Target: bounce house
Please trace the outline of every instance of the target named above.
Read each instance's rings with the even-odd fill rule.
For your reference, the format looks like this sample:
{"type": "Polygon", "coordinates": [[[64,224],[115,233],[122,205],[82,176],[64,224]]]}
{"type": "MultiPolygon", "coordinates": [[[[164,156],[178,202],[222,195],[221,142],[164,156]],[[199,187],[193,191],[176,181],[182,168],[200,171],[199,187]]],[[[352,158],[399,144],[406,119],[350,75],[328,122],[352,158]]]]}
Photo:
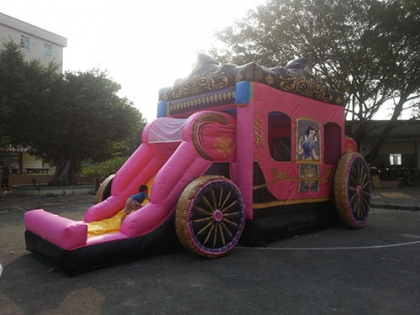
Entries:
{"type": "Polygon", "coordinates": [[[369,169],[363,157],[358,153],[356,143],[344,134],[344,98],[342,94],[329,88],[306,71],[303,59],[298,59],[284,67],[269,69],[254,63],[238,66],[230,64],[219,64],[209,56],[200,54],[196,65],[188,77],[176,81],[173,86],[159,90],[158,118],[147,125],[142,134],[142,144],[116,173],[102,183],[97,195],[97,203],[90,207],[78,222],[38,209],[26,212],[24,216],[26,248],[59,271],[71,275],[101,267],[177,250],[183,247],[201,256],[212,258],[227,254],[239,243],[244,246],[257,246],[281,237],[338,224],[357,229],[365,225],[369,213],[371,193],[369,169]],[[151,199],[140,209],[129,214],[121,224],[119,219],[127,198],[136,193],[140,184],[148,184],[151,199]]]}

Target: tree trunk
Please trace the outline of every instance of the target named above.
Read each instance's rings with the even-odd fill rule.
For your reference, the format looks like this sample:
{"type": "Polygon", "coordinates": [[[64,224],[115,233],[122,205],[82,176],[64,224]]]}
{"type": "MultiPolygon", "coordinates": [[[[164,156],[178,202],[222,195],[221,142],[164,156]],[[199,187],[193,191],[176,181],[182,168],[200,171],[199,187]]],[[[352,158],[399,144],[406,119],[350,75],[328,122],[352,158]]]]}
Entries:
{"type": "MultiPolygon", "coordinates": [[[[395,106],[391,119],[387,123],[382,130],[379,136],[379,140],[375,144],[374,146],[365,157],[366,163],[371,163],[375,159],[379,152],[385,140],[388,136],[391,130],[399,125],[398,120],[399,116],[400,116],[403,109],[403,106],[406,102],[409,94],[402,94],[398,102],[395,106]]],[[[359,148],[366,135],[369,131],[367,128],[369,121],[373,120],[365,120],[360,122],[360,124],[355,132],[351,133],[359,148]]]]}
{"type": "Polygon", "coordinates": [[[384,142],[388,137],[391,130],[399,126],[401,126],[401,124],[396,121],[392,120],[390,120],[385,126],[380,135],[378,140],[376,141],[374,146],[365,157],[366,163],[370,163],[375,159],[379,152],[384,142]]]}
{"type": "Polygon", "coordinates": [[[366,162],[369,164],[375,159],[379,152],[381,148],[384,141],[384,138],[382,138],[387,136],[383,134],[382,134],[380,139],[375,143],[375,145],[369,152],[365,157],[366,162]]]}
{"type": "Polygon", "coordinates": [[[56,167],[54,176],[50,182],[47,184],[50,186],[59,186],[74,185],[76,184],[76,180],[75,178],[73,162],[70,160],[66,160],[65,162],[61,162],[55,163],[55,167],[56,167]]]}

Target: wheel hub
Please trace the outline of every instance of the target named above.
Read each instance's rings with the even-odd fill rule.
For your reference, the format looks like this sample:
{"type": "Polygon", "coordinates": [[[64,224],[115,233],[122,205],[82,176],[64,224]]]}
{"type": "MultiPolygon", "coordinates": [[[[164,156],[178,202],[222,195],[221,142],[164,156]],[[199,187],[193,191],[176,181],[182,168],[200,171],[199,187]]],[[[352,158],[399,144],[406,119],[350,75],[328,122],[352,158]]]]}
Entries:
{"type": "Polygon", "coordinates": [[[359,184],[357,187],[357,193],[359,196],[362,192],[362,188],[359,184]]]}
{"type": "Polygon", "coordinates": [[[218,210],[215,210],[213,213],[213,219],[217,222],[221,222],[223,219],[223,215],[222,211],[218,210]]]}

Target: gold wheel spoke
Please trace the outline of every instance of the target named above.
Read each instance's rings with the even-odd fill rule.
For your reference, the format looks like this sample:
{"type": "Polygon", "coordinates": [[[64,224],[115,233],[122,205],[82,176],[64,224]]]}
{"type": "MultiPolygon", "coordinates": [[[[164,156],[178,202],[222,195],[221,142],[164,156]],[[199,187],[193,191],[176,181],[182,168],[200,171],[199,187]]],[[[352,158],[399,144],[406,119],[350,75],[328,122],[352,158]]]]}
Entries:
{"type": "Polygon", "coordinates": [[[203,243],[204,246],[208,241],[211,235],[214,228],[214,225],[212,225],[211,228],[208,233],[203,243]]]}
{"type": "Polygon", "coordinates": [[[207,204],[211,211],[212,213],[214,210],[214,209],[210,203],[207,199],[205,195],[203,195],[203,198],[206,204],[207,204]]]}
{"type": "Polygon", "coordinates": [[[228,213],[224,214],[224,217],[235,216],[233,215],[238,215],[241,213],[239,211],[237,212],[228,213]]]}
{"type": "Polygon", "coordinates": [[[367,180],[368,176],[368,173],[366,172],[364,172],[362,178],[361,179],[361,183],[365,183],[369,180],[367,180]]]}
{"type": "Polygon", "coordinates": [[[197,206],[195,206],[195,209],[204,214],[208,216],[211,216],[212,214],[212,212],[205,209],[201,207],[197,206]]]}
{"type": "Polygon", "coordinates": [[[223,203],[220,207],[220,209],[223,209],[225,204],[229,199],[231,194],[231,191],[229,191],[223,202],[223,203]]]}
{"type": "Polygon", "coordinates": [[[207,217],[205,218],[195,219],[194,218],[193,223],[197,223],[207,221],[212,220],[212,217],[207,217]]]}
{"type": "Polygon", "coordinates": [[[354,205],[354,211],[355,209],[354,213],[355,213],[357,218],[361,217],[360,216],[359,209],[360,211],[359,203],[357,199],[354,205]]]}
{"type": "Polygon", "coordinates": [[[357,178],[358,182],[357,180],[358,183],[361,182],[361,181],[363,177],[363,168],[359,165],[357,165],[357,178]]]}
{"type": "Polygon", "coordinates": [[[356,176],[357,176],[353,171],[350,175],[350,180],[355,183],[357,182],[357,180],[356,176]]]}
{"type": "Polygon", "coordinates": [[[219,201],[217,205],[218,209],[222,208],[221,207],[223,194],[224,193],[223,188],[222,186],[221,188],[219,199],[219,201]]]}
{"type": "Polygon", "coordinates": [[[221,211],[224,213],[225,212],[230,208],[235,205],[238,201],[239,200],[234,200],[230,205],[225,208],[224,207],[221,211]]]}
{"type": "Polygon", "coordinates": [[[357,194],[353,194],[350,198],[351,203],[355,198],[357,198],[358,195],[357,194]]]}
{"type": "Polygon", "coordinates": [[[362,186],[361,184],[362,189],[366,188],[369,184],[369,181],[366,180],[363,184],[362,186]]]}
{"type": "Polygon", "coordinates": [[[224,218],[223,221],[223,222],[228,223],[236,227],[237,226],[239,226],[239,224],[228,219],[224,218]]]}
{"type": "Polygon", "coordinates": [[[219,226],[218,224],[220,234],[222,241],[223,246],[224,246],[226,245],[225,236],[223,232],[222,226],[219,226]]]}
{"type": "Polygon", "coordinates": [[[364,170],[363,164],[359,164],[358,168],[359,172],[359,177],[360,181],[358,182],[362,182],[366,175],[365,168],[364,170]]]}
{"type": "Polygon", "coordinates": [[[218,226],[217,224],[213,225],[215,226],[214,232],[213,243],[213,248],[217,247],[216,246],[217,236],[218,230],[218,226]]]}
{"type": "Polygon", "coordinates": [[[363,219],[365,217],[366,213],[366,208],[367,210],[365,201],[362,197],[359,202],[360,210],[360,218],[363,219]]]}
{"type": "MultiPolygon", "coordinates": [[[[212,226],[213,221],[211,221],[205,225],[201,230],[197,232],[197,235],[199,235],[205,231],[211,224],[212,226]]],[[[209,230],[211,231],[213,227],[209,230]]]]}
{"type": "Polygon", "coordinates": [[[214,189],[211,189],[212,196],[213,202],[213,207],[214,205],[213,209],[216,209],[217,207],[216,197],[215,194],[214,189]]]}
{"type": "Polygon", "coordinates": [[[230,238],[233,239],[233,236],[231,232],[227,227],[225,223],[222,221],[221,224],[222,228],[228,233],[230,238]]]}
{"type": "Polygon", "coordinates": [[[367,204],[365,201],[366,201],[362,195],[361,195],[359,199],[357,201],[355,205],[356,206],[357,216],[358,219],[362,219],[364,218],[366,214],[367,204]]]}
{"type": "Polygon", "coordinates": [[[361,196],[361,200],[366,207],[367,207],[369,203],[368,199],[365,194],[362,194],[361,196]]]}

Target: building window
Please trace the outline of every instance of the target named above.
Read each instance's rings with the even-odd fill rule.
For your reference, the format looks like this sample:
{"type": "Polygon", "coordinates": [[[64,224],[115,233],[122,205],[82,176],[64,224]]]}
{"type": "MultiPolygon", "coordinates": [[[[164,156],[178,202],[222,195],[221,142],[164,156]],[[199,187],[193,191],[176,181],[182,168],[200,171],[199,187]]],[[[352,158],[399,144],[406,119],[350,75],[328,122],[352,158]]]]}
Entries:
{"type": "Polygon", "coordinates": [[[30,37],[23,35],[21,35],[21,48],[28,49],[29,51],[30,47],[30,37]]]}
{"type": "Polygon", "coordinates": [[[400,154],[390,154],[390,165],[402,165],[402,155],[400,154]]]}
{"type": "Polygon", "coordinates": [[[52,56],[52,45],[48,44],[49,43],[44,43],[44,55],[50,57],[52,56]]]}

